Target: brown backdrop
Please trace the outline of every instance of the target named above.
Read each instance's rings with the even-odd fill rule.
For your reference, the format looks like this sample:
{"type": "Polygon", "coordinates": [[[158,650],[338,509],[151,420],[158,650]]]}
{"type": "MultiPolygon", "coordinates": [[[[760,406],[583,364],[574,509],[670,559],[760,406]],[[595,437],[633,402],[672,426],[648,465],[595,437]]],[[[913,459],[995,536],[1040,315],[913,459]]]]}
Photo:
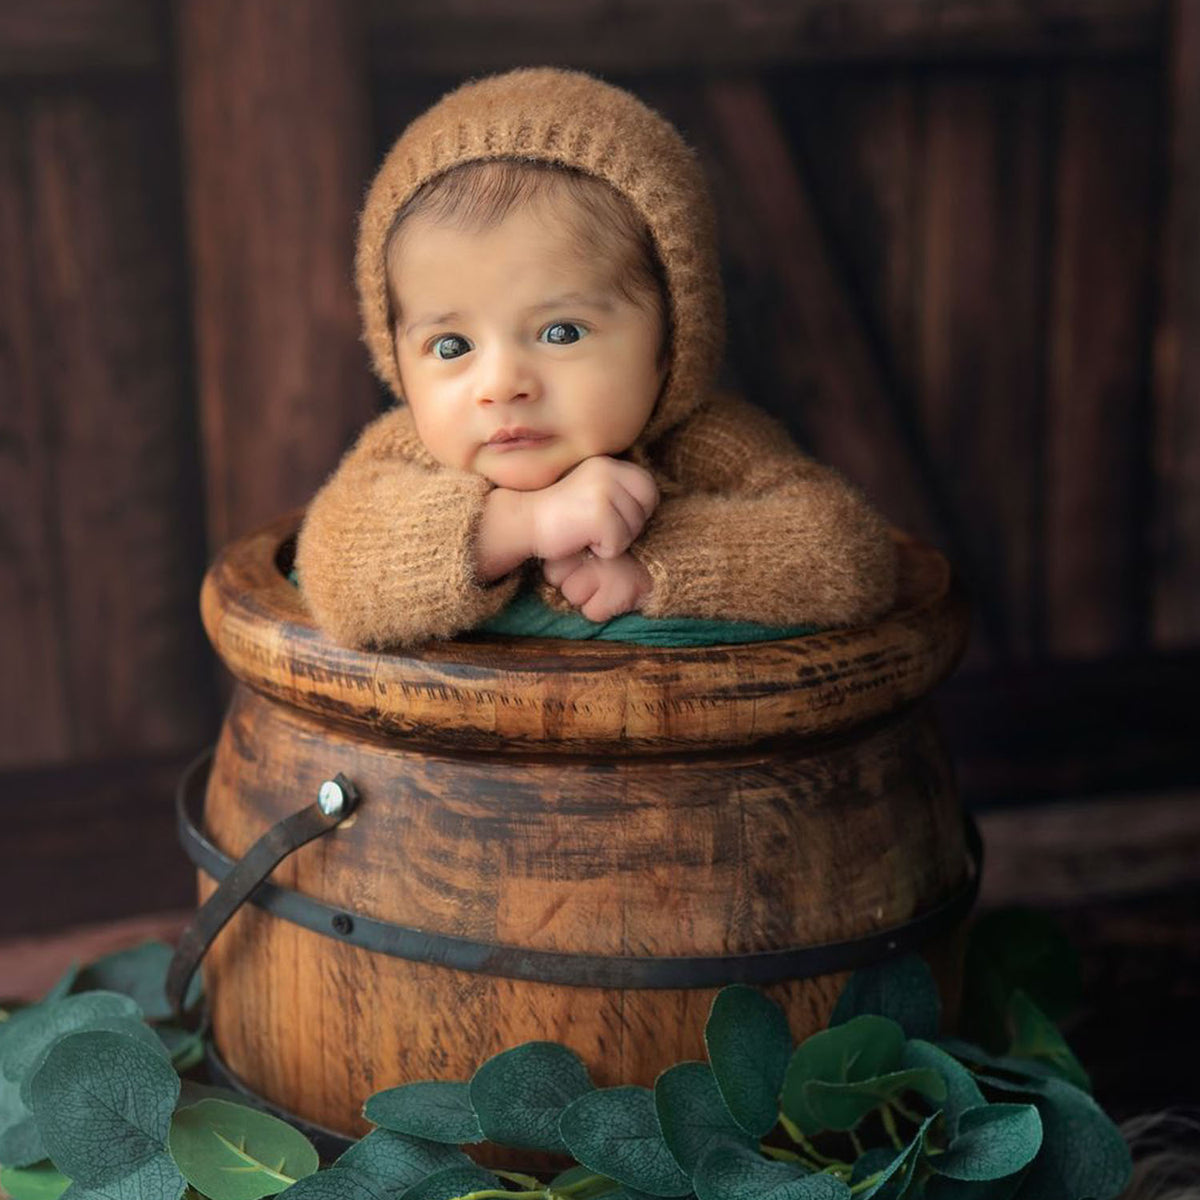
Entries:
{"type": "Polygon", "coordinates": [[[380,401],[358,341],[350,274],[354,212],[373,165],[405,122],[465,75],[535,61],[587,67],[633,88],[677,122],[704,158],[720,208],[730,309],[729,380],[789,423],[799,440],[861,484],[890,517],[944,547],[973,588],[977,627],[965,667],[943,696],[967,797],[985,803],[1194,782],[1192,694],[1200,644],[1200,10],[1185,0],[1041,0],[1037,3],[835,0],[642,0],[606,21],[607,7],[561,6],[551,22],[537,0],[447,0],[428,10],[396,0],[179,0],[50,0],[0,8],[0,865],[0,934],[188,903],[193,884],[174,842],[168,792],[182,762],[215,735],[221,689],[195,610],[204,562],[227,539],[306,499],[380,401]]]}

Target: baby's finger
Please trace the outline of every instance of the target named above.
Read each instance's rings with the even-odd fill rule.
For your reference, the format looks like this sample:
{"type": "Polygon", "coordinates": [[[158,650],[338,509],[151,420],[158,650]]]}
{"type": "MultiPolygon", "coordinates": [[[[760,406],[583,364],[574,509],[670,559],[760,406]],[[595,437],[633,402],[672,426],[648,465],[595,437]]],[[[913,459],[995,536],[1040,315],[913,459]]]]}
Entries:
{"type": "Polygon", "coordinates": [[[640,511],[635,502],[626,496],[624,503],[627,507],[636,511],[632,519],[627,518],[614,498],[610,496],[607,510],[601,514],[596,537],[588,548],[600,559],[614,559],[625,551],[640,531],[642,522],[640,511]]]}
{"type": "Polygon", "coordinates": [[[571,604],[580,609],[592,599],[600,589],[600,582],[595,571],[584,568],[575,571],[564,580],[561,590],[563,597],[571,604]]]}
{"type": "Polygon", "coordinates": [[[653,513],[659,501],[659,490],[651,474],[635,464],[620,462],[619,466],[621,469],[620,480],[623,487],[637,503],[641,509],[643,523],[653,513]]]}
{"type": "Polygon", "coordinates": [[[543,577],[553,586],[557,587],[586,561],[588,561],[589,555],[583,551],[557,559],[543,561],[542,569],[543,577]]]}

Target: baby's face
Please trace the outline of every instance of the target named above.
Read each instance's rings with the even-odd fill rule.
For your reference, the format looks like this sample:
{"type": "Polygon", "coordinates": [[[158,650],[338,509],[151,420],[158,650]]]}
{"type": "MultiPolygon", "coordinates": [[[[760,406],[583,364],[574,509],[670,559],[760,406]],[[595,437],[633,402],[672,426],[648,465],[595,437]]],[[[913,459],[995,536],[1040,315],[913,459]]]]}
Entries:
{"type": "Polygon", "coordinates": [[[397,304],[396,350],[403,391],[424,446],[443,465],[483,475],[498,486],[519,490],[544,489],[589,456],[619,454],[631,447],[652,413],[666,370],[657,363],[661,325],[657,314],[622,297],[603,269],[582,259],[566,223],[545,205],[513,211],[501,224],[483,232],[468,232],[416,217],[406,224],[391,259],[397,304]]]}

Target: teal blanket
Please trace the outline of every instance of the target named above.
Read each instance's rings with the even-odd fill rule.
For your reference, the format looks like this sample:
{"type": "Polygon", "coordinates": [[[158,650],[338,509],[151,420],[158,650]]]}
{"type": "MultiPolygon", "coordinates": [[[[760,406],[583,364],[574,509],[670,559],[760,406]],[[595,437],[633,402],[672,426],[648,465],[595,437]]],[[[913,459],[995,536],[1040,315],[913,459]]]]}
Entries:
{"type": "MultiPolygon", "coordinates": [[[[805,635],[820,631],[812,625],[773,627],[744,622],[681,618],[647,618],[635,613],[622,614],[606,622],[594,623],[577,612],[557,612],[543,603],[531,588],[523,588],[503,610],[472,631],[506,635],[584,640],[588,639],[667,647],[698,646],[758,642],[805,635]]],[[[299,586],[295,570],[287,576],[293,584],[299,586]]]]}
{"type": "Polygon", "coordinates": [[[668,647],[701,646],[774,640],[817,632],[817,627],[810,625],[771,627],[745,622],[681,618],[648,618],[636,613],[626,613],[602,623],[594,623],[577,612],[558,612],[545,605],[532,590],[522,590],[500,613],[478,626],[476,631],[508,635],[601,640],[668,647]]]}

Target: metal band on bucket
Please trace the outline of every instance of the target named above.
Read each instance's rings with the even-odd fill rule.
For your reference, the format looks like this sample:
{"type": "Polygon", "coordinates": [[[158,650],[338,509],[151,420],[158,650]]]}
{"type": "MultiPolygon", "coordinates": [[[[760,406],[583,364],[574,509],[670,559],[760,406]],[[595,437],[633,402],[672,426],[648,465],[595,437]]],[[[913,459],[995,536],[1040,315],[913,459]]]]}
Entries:
{"type": "MultiPolygon", "coordinates": [[[[902,923],[850,940],[744,954],[672,957],[583,955],[497,944],[410,928],[330,905],[269,882],[260,882],[248,897],[258,907],[283,920],[369,951],[464,971],[559,985],[628,989],[672,989],[713,988],[732,983],[767,984],[849,970],[900,956],[955,927],[970,911],[979,891],[983,854],[978,828],[969,814],[963,814],[969,865],[966,880],[942,903],[902,923]]],[[[200,809],[213,753],[210,748],[187,767],[177,790],[177,815],[181,841],[192,862],[219,883],[239,865],[206,838],[200,828],[200,809]]]]}

